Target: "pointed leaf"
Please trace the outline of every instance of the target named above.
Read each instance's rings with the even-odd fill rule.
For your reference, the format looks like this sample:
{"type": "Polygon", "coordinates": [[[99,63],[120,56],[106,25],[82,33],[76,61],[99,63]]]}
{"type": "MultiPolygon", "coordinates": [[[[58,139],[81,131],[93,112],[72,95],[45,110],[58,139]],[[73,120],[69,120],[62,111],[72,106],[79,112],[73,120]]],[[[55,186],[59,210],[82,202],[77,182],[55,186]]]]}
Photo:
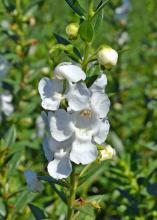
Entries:
{"type": "Polygon", "coordinates": [[[65,0],[69,6],[73,9],[73,11],[79,15],[79,16],[83,16],[84,15],[83,10],[79,4],[78,1],[74,0],[65,0]]]}
{"type": "Polygon", "coordinates": [[[87,21],[83,21],[80,26],[79,31],[81,39],[87,42],[91,42],[93,37],[94,32],[93,29],[91,22],[87,21]]]}
{"type": "Polygon", "coordinates": [[[12,145],[13,144],[14,144],[16,137],[16,129],[14,125],[9,129],[9,130],[5,136],[4,140],[5,139],[6,146],[8,146],[8,147],[12,145]]]}
{"type": "Polygon", "coordinates": [[[45,218],[45,216],[43,210],[42,210],[38,207],[33,204],[28,204],[36,220],[41,220],[45,218]]]}

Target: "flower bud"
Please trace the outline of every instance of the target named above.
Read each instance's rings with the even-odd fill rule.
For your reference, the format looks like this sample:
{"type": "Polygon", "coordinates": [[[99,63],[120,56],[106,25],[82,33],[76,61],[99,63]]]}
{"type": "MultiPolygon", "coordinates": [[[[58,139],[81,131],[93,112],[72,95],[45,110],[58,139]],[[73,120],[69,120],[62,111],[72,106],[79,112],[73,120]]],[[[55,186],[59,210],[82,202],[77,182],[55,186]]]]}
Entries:
{"type": "Polygon", "coordinates": [[[98,62],[101,64],[99,65],[101,65],[107,69],[111,69],[114,66],[116,66],[118,59],[118,55],[117,51],[108,46],[103,46],[99,51],[97,55],[98,62]]]}
{"type": "Polygon", "coordinates": [[[104,149],[100,151],[101,156],[100,161],[103,161],[108,159],[112,159],[116,154],[115,148],[114,150],[110,145],[107,145],[104,149]]]}
{"type": "Polygon", "coordinates": [[[79,24],[75,23],[69,23],[71,24],[67,25],[66,30],[66,32],[70,39],[76,39],[78,34],[79,26],[79,24]]]}

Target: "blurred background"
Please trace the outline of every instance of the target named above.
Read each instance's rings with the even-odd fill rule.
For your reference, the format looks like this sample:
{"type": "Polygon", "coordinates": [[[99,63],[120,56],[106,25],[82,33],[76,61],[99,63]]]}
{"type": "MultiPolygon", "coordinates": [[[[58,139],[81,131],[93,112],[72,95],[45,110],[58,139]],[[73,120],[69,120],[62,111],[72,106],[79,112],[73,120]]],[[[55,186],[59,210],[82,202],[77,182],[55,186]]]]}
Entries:
{"type": "MultiPolygon", "coordinates": [[[[84,197],[88,195],[102,195],[100,209],[88,208],[80,215],[79,220],[157,220],[157,100],[157,24],[156,1],[148,0],[139,1],[133,0],[110,0],[94,23],[95,34],[92,45],[94,51],[102,44],[107,44],[119,51],[119,62],[117,66],[106,73],[108,79],[107,92],[110,96],[111,104],[109,116],[111,127],[110,133],[106,142],[116,149],[117,155],[115,159],[103,162],[101,166],[97,167],[96,172],[80,187],[79,196],[84,197]]],[[[44,76],[51,76],[55,65],[68,59],[64,52],[56,52],[50,57],[48,51],[57,41],[54,35],[56,33],[67,39],[65,28],[71,22],[80,22],[78,17],[64,0],[31,0],[16,1],[2,0],[0,4],[0,136],[1,140],[0,145],[0,220],[22,220],[26,219],[31,220],[35,219],[28,204],[35,204],[45,211],[49,219],[55,219],[64,220],[64,215],[67,207],[57,198],[57,196],[46,183],[43,193],[37,194],[28,192],[23,174],[24,169],[32,169],[42,175],[46,170],[47,163],[42,148],[42,140],[44,129],[40,114],[42,110],[37,89],[39,80],[44,76]]],[[[84,47],[77,39],[74,43],[82,54],[84,47]]],[[[86,9],[86,1],[78,0],[82,8],[86,9]]],[[[101,0],[95,0],[95,5],[99,4],[101,0]]]]}

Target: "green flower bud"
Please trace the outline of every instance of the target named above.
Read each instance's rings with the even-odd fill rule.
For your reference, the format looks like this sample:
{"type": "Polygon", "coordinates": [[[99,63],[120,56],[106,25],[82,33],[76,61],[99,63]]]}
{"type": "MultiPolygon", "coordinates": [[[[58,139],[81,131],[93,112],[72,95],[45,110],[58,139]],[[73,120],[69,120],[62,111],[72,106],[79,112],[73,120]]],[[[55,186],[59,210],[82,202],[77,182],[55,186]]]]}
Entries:
{"type": "Polygon", "coordinates": [[[71,24],[67,25],[66,30],[66,32],[70,39],[76,39],[78,34],[79,26],[79,24],[77,23],[69,23],[71,24]]]}
{"type": "Polygon", "coordinates": [[[97,55],[97,57],[99,64],[103,66],[104,67],[109,70],[114,66],[116,66],[118,59],[118,55],[117,51],[108,46],[103,46],[99,51],[97,55]]]}

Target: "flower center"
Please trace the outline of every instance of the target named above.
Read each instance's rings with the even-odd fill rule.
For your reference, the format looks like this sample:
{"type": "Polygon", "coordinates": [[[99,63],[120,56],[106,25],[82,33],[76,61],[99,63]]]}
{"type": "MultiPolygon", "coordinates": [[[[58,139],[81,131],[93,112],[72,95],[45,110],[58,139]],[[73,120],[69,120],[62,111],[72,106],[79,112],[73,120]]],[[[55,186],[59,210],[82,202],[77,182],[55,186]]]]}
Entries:
{"type": "Polygon", "coordinates": [[[80,113],[80,116],[88,118],[91,118],[92,117],[92,113],[91,110],[87,109],[84,110],[83,109],[80,113]]]}

